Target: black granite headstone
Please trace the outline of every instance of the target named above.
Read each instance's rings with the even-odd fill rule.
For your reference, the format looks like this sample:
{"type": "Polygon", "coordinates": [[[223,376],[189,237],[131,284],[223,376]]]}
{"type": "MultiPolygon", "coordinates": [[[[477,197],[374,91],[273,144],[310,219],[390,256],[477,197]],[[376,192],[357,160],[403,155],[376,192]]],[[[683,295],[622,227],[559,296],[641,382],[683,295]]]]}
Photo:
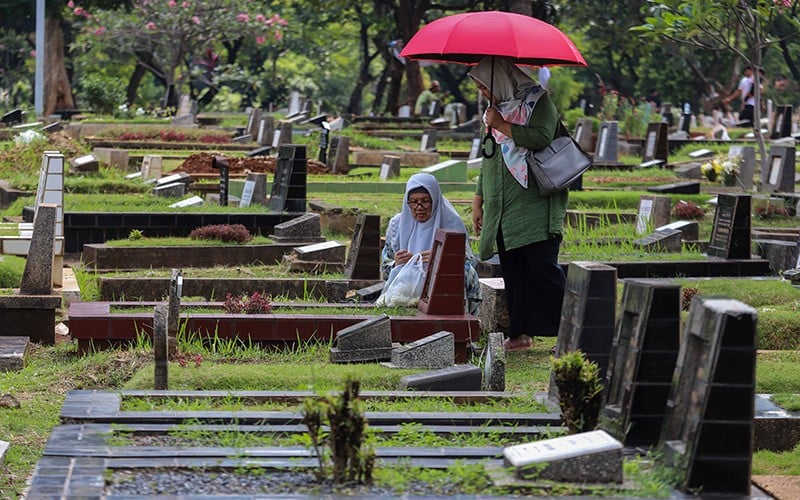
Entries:
{"type": "Polygon", "coordinates": [[[783,137],[790,137],[792,134],[792,119],[793,105],[783,105],[776,108],[772,130],[770,135],[770,139],[775,139],[783,137]]]}
{"type": "Polygon", "coordinates": [[[617,153],[618,147],[618,122],[614,121],[608,121],[600,124],[593,161],[594,165],[613,163],[617,163],[618,159],[617,153]]]}
{"type": "Polygon", "coordinates": [[[622,301],[607,374],[603,408],[601,412],[600,427],[605,430],[628,446],[652,446],[657,445],[666,410],[666,403],[680,344],[680,320],[681,298],[680,285],[658,280],[639,280],[625,279],[622,301]]]}
{"type": "Polygon", "coordinates": [[[6,113],[0,118],[0,122],[8,126],[14,125],[22,122],[22,118],[23,112],[21,109],[17,108],[13,110],[6,113]]]}
{"type": "Polygon", "coordinates": [[[723,494],[749,497],[751,490],[751,467],[753,450],[757,312],[750,306],[732,299],[695,295],[692,300],[666,406],[667,410],[659,442],[659,448],[663,453],[668,466],[673,466],[680,475],[678,487],[683,491],[702,491],[703,495],[723,494]]]}
{"type": "Polygon", "coordinates": [[[770,193],[776,192],[785,193],[793,193],[795,189],[795,147],[772,146],[769,153],[768,162],[762,168],[762,179],[760,191],[770,193]]]}
{"type": "Polygon", "coordinates": [[[219,184],[220,188],[219,199],[221,206],[228,206],[229,174],[229,164],[228,159],[222,156],[214,156],[212,159],[212,168],[219,170],[220,180],[219,184]]]}
{"type": "Polygon", "coordinates": [[[307,170],[306,147],[302,145],[284,145],[279,148],[277,165],[268,206],[270,211],[306,212],[306,176],[307,170]]]}
{"type": "Polygon", "coordinates": [[[705,253],[712,257],[719,257],[727,259],[751,259],[751,199],[750,195],[726,194],[719,194],[710,242],[705,253]]]}
{"type": "Polygon", "coordinates": [[[577,120],[576,126],[574,134],[574,138],[583,151],[593,151],[593,120],[588,118],[582,118],[577,120]]]}
{"type": "Polygon", "coordinates": [[[642,159],[643,163],[658,161],[665,163],[667,162],[668,152],[667,129],[667,125],[662,122],[648,124],[642,159]]]}
{"type": "Polygon", "coordinates": [[[380,279],[380,215],[358,214],[345,266],[345,278],[350,279],[380,279]]]}
{"type": "Polygon", "coordinates": [[[437,133],[436,129],[426,129],[423,133],[420,144],[420,152],[427,152],[436,151],[436,145],[437,133]]]}

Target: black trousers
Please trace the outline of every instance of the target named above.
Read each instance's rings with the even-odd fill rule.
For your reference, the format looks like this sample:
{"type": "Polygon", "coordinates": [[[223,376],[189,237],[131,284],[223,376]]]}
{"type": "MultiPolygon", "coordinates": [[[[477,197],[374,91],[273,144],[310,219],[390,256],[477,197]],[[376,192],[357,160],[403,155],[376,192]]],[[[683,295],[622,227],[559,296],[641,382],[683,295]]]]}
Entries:
{"type": "Polygon", "coordinates": [[[749,125],[753,125],[754,119],[754,105],[747,105],[740,111],[739,118],[739,122],[749,122],[749,125]]]}
{"type": "Polygon", "coordinates": [[[500,264],[505,286],[505,297],[509,315],[509,328],[506,336],[513,338],[525,334],[531,337],[538,336],[557,336],[560,322],[566,279],[565,273],[558,263],[558,254],[561,237],[553,238],[511,250],[506,250],[502,241],[501,231],[498,231],[497,241],[500,264]]]}

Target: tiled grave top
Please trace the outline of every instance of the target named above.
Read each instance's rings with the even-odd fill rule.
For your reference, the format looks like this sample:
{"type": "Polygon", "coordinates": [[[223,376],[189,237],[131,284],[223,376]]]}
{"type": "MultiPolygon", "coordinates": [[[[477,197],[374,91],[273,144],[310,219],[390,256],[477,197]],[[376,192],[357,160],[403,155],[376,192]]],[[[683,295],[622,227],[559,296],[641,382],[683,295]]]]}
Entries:
{"type": "Polygon", "coordinates": [[[504,457],[513,467],[520,467],[534,463],[539,463],[557,460],[562,460],[588,454],[599,453],[622,449],[623,445],[603,430],[582,433],[530,443],[506,447],[504,451],[504,457]]]}

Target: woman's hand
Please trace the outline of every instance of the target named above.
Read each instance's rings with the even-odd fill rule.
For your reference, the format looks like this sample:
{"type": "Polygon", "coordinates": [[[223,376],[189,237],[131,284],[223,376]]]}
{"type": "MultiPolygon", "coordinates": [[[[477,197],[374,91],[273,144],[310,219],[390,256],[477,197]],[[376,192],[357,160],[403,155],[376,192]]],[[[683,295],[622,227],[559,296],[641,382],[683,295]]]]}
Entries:
{"type": "Polygon", "coordinates": [[[403,265],[407,263],[413,255],[407,250],[400,250],[395,253],[394,263],[395,261],[395,266],[403,265]]]}
{"type": "Polygon", "coordinates": [[[429,263],[431,259],[432,250],[426,250],[421,252],[421,259],[423,263],[429,263]]]}
{"type": "Polygon", "coordinates": [[[480,236],[482,225],[483,213],[482,206],[483,202],[482,197],[476,195],[473,200],[472,207],[472,215],[473,225],[476,235],[480,236]]]}
{"type": "Polygon", "coordinates": [[[511,125],[509,122],[505,121],[499,111],[492,107],[490,107],[485,111],[484,121],[485,125],[500,132],[508,137],[511,137],[511,125]]]}

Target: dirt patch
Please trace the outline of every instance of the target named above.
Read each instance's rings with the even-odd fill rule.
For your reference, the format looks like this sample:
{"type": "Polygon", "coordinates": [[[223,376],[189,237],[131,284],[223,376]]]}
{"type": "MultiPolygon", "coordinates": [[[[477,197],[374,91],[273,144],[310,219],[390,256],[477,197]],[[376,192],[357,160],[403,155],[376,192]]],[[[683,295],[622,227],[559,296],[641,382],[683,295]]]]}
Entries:
{"type": "Polygon", "coordinates": [[[752,481],[762,489],[776,499],[781,500],[788,500],[800,498],[800,476],[773,476],[757,475],[752,477],[752,481]]]}
{"type": "MultiPolygon", "coordinates": [[[[250,157],[238,158],[226,157],[229,165],[229,174],[243,174],[248,172],[261,173],[275,173],[278,158],[265,156],[250,157]]],[[[225,156],[218,153],[199,153],[190,156],[174,171],[179,172],[183,172],[191,174],[205,174],[218,173],[220,170],[212,168],[212,161],[215,156],[225,156]]],[[[311,158],[307,160],[307,173],[316,175],[323,174],[331,174],[331,169],[321,162],[315,159],[311,158]]]]}

